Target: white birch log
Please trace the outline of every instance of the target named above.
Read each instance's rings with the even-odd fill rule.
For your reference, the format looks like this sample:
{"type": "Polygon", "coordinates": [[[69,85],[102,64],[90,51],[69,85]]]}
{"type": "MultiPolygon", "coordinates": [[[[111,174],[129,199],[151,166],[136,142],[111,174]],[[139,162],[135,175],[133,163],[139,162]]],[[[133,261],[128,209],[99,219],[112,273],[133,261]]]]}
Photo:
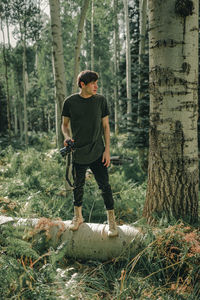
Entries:
{"type": "Polygon", "coordinates": [[[43,219],[23,219],[1,216],[0,219],[0,225],[12,222],[16,226],[24,225],[36,228],[41,220],[46,221],[47,226],[51,223],[49,230],[53,245],[56,246],[65,242],[66,252],[66,256],[77,259],[90,260],[97,260],[104,261],[113,259],[119,257],[119,256],[124,257],[135,253],[141,244],[144,234],[142,234],[141,230],[133,226],[127,225],[118,226],[119,236],[111,238],[107,236],[108,226],[107,224],[86,223],[81,224],[78,231],[73,232],[68,228],[72,221],[61,221],[42,218],[43,219]]]}

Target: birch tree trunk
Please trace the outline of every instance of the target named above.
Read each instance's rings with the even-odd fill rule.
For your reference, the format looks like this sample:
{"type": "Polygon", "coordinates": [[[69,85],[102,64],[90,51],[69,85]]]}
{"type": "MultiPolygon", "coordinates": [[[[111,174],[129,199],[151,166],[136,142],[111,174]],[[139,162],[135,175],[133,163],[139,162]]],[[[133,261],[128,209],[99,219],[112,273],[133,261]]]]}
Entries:
{"type": "Polygon", "coordinates": [[[21,87],[20,82],[18,77],[17,76],[17,81],[16,90],[17,90],[16,94],[17,98],[17,102],[15,101],[17,112],[18,121],[20,136],[20,141],[22,144],[23,140],[23,128],[22,111],[22,105],[20,99],[22,99],[21,91],[21,87]]]}
{"type": "Polygon", "coordinates": [[[8,129],[9,139],[11,139],[11,121],[10,104],[10,96],[9,87],[8,70],[8,64],[6,52],[5,41],[5,36],[3,26],[3,22],[1,18],[1,28],[3,39],[3,57],[5,73],[6,92],[6,96],[7,112],[7,117],[8,129]]]}
{"type": "Polygon", "coordinates": [[[117,49],[118,35],[119,34],[118,27],[117,9],[118,5],[118,0],[113,0],[114,19],[114,102],[115,106],[114,110],[115,114],[115,134],[118,135],[119,131],[119,119],[118,121],[119,108],[118,95],[119,97],[118,90],[118,74],[119,70],[118,59],[118,53],[117,49]]]}
{"type": "Polygon", "coordinates": [[[94,0],[91,0],[91,70],[94,70],[94,0]]]}
{"type": "Polygon", "coordinates": [[[9,21],[7,16],[6,19],[6,23],[7,33],[7,37],[8,41],[9,49],[11,49],[10,36],[9,25],[9,21]]]}
{"type": "MultiPolygon", "coordinates": [[[[144,101],[145,102],[144,96],[143,85],[144,79],[145,81],[143,74],[143,70],[145,66],[144,64],[145,48],[146,41],[145,39],[146,35],[147,19],[147,0],[141,0],[140,3],[140,31],[139,52],[139,59],[138,57],[139,65],[139,69],[138,90],[138,116],[137,120],[138,124],[140,130],[144,130],[145,126],[144,123],[144,119],[148,117],[143,112],[144,101]]],[[[139,147],[138,151],[139,153],[139,157],[140,165],[143,171],[147,173],[148,159],[148,150],[144,147],[139,147]]]]}
{"type": "Polygon", "coordinates": [[[74,71],[72,89],[72,93],[75,93],[77,90],[77,77],[79,72],[80,58],[80,53],[81,43],[83,32],[84,23],[86,16],[87,11],[89,4],[89,0],[84,0],[82,8],[79,22],[78,27],[77,36],[75,48],[74,63],[74,71]]]}
{"type": "MultiPolygon", "coordinates": [[[[139,109],[140,101],[143,96],[142,89],[141,91],[142,82],[143,78],[141,74],[141,71],[144,66],[145,45],[146,28],[147,18],[147,0],[141,0],[140,3],[140,32],[139,51],[139,59],[138,57],[139,63],[139,78],[138,97],[138,112],[140,112],[140,107],[139,109]]],[[[140,123],[141,121],[141,117],[139,113],[138,114],[138,119],[140,123]]]]}
{"type": "Polygon", "coordinates": [[[27,63],[26,50],[26,41],[27,35],[26,37],[27,31],[27,23],[26,19],[27,13],[27,6],[25,2],[24,7],[24,20],[20,20],[20,18],[18,19],[20,31],[22,47],[23,47],[23,64],[22,68],[23,88],[23,98],[24,118],[24,128],[23,126],[24,132],[24,139],[25,147],[28,147],[28,122],[27,105],[27,101],[28,81],[27,63]]]}
{"type": "Polygon", "coordinates": [[[197,137],[198,95],[198,14],[199,11],[198,1],[179,1],[171,0],[167,1],[157,0],[159,1],[149,0],[149,15],[150,83],[150,139],[148,181],[146,200],[143,213],[149,222],[154,221],[156,217],[160,218],[162,217],[168,220],[172,217],[177,219],[181,218],[189,222],[196,222],[198,215],[198,185],[199,181],[198,160],[197,137]]]}
{"type": "Polygon", "coordinates": [[[60,16],[60,4],[59,0],[49,0],[51,20],[51,27],[53,43],[53,64],[55,84],[56,104],[56,134],[57,144],[58,148],[63,146],[63,136],[61,130],[61,114],[62,110],[63,102],[66,97],[67,92],[66,89],[66,83],[64,66],[63,43],[62,38],[62,34],[60,16]]]}
{"type": "Polygon", "coordinates": [[[16,100],[15,98],[14,109],[14,134],[17,135],[18,133],[18,114],[16,100]]]}
{"type": "MultiPolygon", "coordinates": [[[[102,63],[101,56],[99,56],[99,77],[102,78],[102,63]]],[[[102,79],[100,89],[100,94],[103,94],[104,88],[104,84],[102,79]]]]}
{"type": "Polygon", "coordinates": [[[132,104],[131,100],[132,96],[131,85],[131,59],[130,40],[129,19],[128,6],[128,1],[126,0],[124,0],[125,19],[126,29],[126,82],[127,100],[127,126],[128,130],[131,129],[132,121],[132,104]]]}
{"type": "Polygon", "coordinates": [[[27,65],[26,58],[26,35],[24,32],[23,37],[23,78],[24,96],[24,129],[25,147],[29,146],[28,145],[28,124],[27,107],[27,99],[28,81],[27,65]]]}

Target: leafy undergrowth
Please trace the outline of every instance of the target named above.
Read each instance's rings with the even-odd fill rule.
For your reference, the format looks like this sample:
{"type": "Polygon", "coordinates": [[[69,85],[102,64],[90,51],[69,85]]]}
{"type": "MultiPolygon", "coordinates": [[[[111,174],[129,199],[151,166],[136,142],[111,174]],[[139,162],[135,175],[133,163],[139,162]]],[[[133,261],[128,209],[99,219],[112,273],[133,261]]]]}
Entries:
{"type": "MultiPolygon", "coordinates": [[[[145,174],[140,170],[137,152],[126,149],[116,139],[113,155],[119,154],[123,157],[133,157],[132,162],[110,167],[110,182],[114,193],[116,215],[118,224],[131,223],[142,228],[146,232],[141,248],[133,257],[119,258],[106,262],[73,260],[66,257],[64,244],[52,245],[49,235],[52,222],[47,220],[52,218],[71,219],[73,214],[72,195],[69,191],[66,196],[64,181],[65,162],[57,150],[38,144],[42,141],[42,137],[40,142],[37,138],[37,148],[32,147],[26,150],[20,150],[10,146],[1,150],[0,155],[0,211],[3,215],[20,217],[37,218],[42,218],[39,226],[32,230],[28,227],[16,227],[6,224],[0,226],[0,299],[119,299],[188,299],[195,300],[200,298],[200,235],[198,229],[179,222],[171,225],[167,228],[162,227],[158,228],[148,227],[142,218],[142,211],[145,197],[146,183],[145,174]]],[[[103,222],[107,220],[100,192],[92,175],[88,173],[86,181],[83,213],[86,222],[103,222]]],[[[59,228],[59,235],[63,229],[59,228]]]]}
{"type": "Polygon", "coordinates": [[[0,262],[1,266],[0,271],[0,299],[7,299],[125,299],[199,299],[200,293],[200,272],[199,268],[200,260],[200,237],[198,231],[181,223],[173,225],[166,229],[161,229],[157,232],[149,228],[140,251],[134,257],[129,257],[125,260],[119,257],[110,261],[102,263],[95,261],[76,261],[65,257],[65,245],[61,244],[55,247],[51,243],[49,236],[49,228],[43,219],[39,227],[31,231],[27,228],[21,227],[14,228],[10,225],[1,225],[0,251],[1,250],[0,262]]]}

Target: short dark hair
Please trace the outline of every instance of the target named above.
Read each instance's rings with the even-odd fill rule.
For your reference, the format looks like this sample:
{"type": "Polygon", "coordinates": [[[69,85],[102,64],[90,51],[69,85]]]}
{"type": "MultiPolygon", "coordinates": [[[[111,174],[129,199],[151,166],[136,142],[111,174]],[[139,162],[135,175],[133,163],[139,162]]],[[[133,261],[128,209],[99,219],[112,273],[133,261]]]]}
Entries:
{"type": "Polygon", "coordinates": [[[84,82],[85,86],[86,85],[91,82],[97,81],[99,77],[98,73],[94,72],[95,71],[86,70],[84,71],[83,71],[78,75],[77,79],[77,83],[80,88],[81,88],[81,86],[80,82],[84,82]]]}

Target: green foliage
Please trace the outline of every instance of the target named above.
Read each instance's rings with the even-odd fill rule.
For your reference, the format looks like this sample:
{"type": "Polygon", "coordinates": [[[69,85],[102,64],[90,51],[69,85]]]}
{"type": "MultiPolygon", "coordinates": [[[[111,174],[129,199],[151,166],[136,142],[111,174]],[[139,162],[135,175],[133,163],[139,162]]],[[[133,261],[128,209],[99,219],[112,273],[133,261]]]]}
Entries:
{"type": "Polygon", "coordinates": [[[123,162],[123,164],[122,169],[118,168],[119,173],[124,173],[124,179],[126,180],[130,180],[136,183],[142,184],[147,178],[147,170],[144,172],[141,168],[138,152],[138,150],[137,150],[132,142],[134,138],[135,137],[132,137],[128,134],[124,134],[117,137],[115,135],[111,135],[111,142],[112,146],[111,151],[112,151],[111,155],[116,156],[120,156],[120,158],[123,162]]]}
{"type": "Polygon", "coordinates": [[[193,228],[180,223],[181,224],[176,224],[167,228],[157,229],[149,229],[147,236],[144,240],[143,250],[134,257],[128,264],[126,268],[126,273],[127,279],[131,276],[133,272],[138,272],[143,275],[143,280],[153,284],[153,289],[149,287],[149,293],[152,294],[151,299],[156,299],[161,292],[165,291],[169,293],[171,298],[169,299],[198,299],[200,292],[200,274],[196,266],[199,265],[200,259],[200,245],[199,232],[193,228]]]}
{"type": "Polygon", "coordinates": [[[39,256],[37,252],[31,247],[30,243],[26,242],[27,241],[22,240],[22,233],[25,231],[19,232],[17,228],[16,231],[13,231],[13,226],[11,227],[7,226],[9,227],[4,227],[2,228],[1,237],[1,245],[3,244],[4,247],[6,247],[6,254],[14,258],[19,258],[24,256],[33,259],[38,259],[39,256]]]}
{"type": "MultiPolygon", "coordinates": [[[[53,280],[48,277],[44,275],[43,269],[45,266],[45,264],[38,265],[34,264],[34,260],[36,262],[41,259],[37,251],[33,247],[33,245],[24,239],[24,236],[26,229],[22,227],[13,228],[13,226],[5,225],[1,225],[0,246],[1,255],[0,256],[0,299],[55,299],[55,295],[51,290],[51,286],[49,285],[53,280]],[[50,297],[53,293],[54,297],[50,297]]],[[[53,268],[51,265],[51,271],[53,268]]]]}

